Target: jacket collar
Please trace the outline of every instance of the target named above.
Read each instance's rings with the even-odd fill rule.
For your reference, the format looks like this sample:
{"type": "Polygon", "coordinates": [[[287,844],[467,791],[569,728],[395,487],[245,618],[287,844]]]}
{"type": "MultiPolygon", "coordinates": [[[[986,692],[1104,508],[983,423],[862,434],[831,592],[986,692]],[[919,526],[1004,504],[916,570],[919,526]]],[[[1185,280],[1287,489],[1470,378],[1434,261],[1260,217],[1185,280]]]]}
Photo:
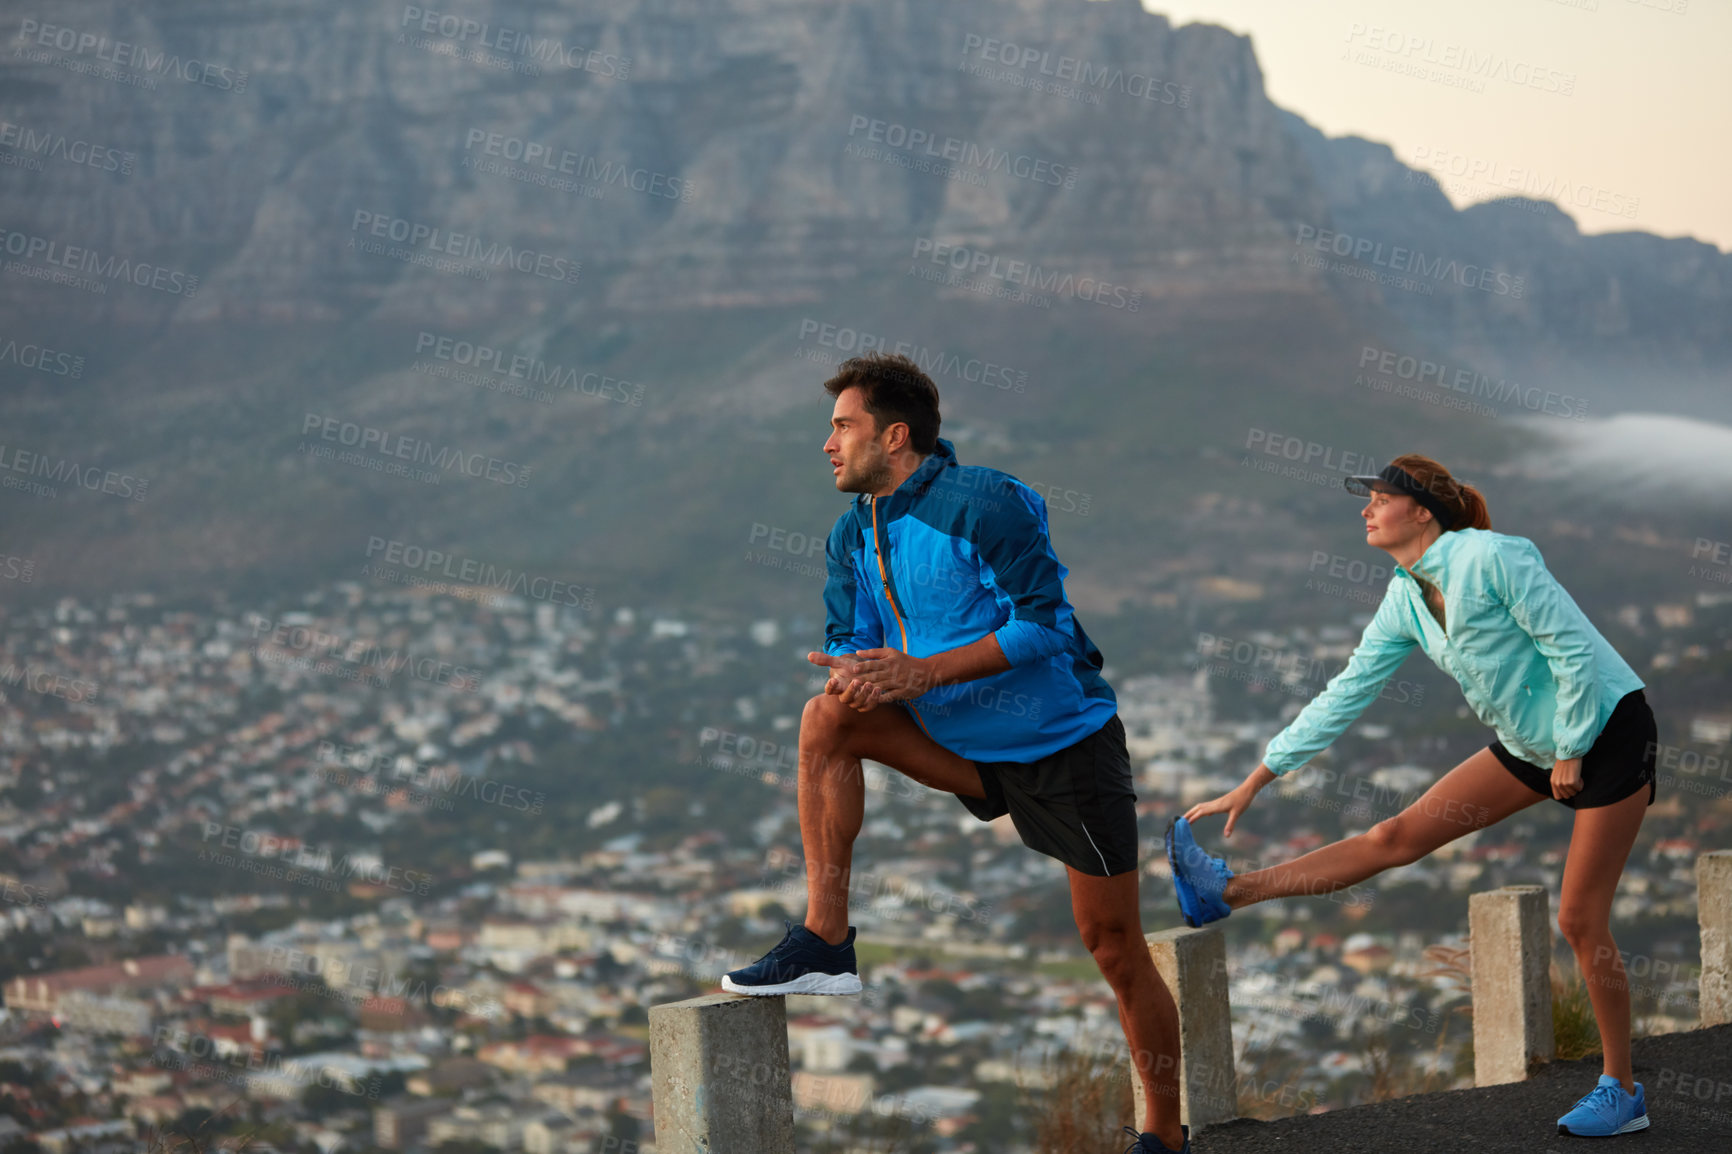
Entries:
{"type": "MultiPolygon", "coordinates": [[[[938,438],[933,452],[925,457],[917,468],[887,497],[881,501],[880,519],[896,515],[910,502],[925,492],[943,469],[958,464],[953,444],[946,439],[938,438]]],[[[871,514],[871,494],[856,494],[855,505],[869,521],[871,514]]]]}
{"type": "Polygon", "coordinates": [[[1462,531],[1446,531],[1433,541],[1411,567],[1411,571],[1397,564],[1396,571],[1407,573],[1411,577],[1423,578],[1434,585],[1438,584],[1437,576],[1449,566],[1450,559],[1462,540],[1462,531]]]}

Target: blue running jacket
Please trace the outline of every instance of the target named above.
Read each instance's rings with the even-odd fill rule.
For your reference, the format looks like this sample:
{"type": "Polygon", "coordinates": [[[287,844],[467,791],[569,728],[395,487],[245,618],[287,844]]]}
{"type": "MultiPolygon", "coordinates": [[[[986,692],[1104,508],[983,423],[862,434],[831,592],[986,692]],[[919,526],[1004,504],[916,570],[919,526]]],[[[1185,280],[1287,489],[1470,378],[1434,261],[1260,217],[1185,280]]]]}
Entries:
{"type": "Polygon", "coordinates": [[[1116,696],[1100,674],[1104,659],[1078,623],[1062,589],[1068,570],[1058,561],[1049,539],[1045,502],[1035,490],[1000,470],[958,464],[952,443],[939,438],[935,451],[887,498],[858,494],[827,540],[826,652],[837,656],[874,648],[896,648],[920,658],[966,645],[994,633],[1012,669],[980,679],[938,687],[904,704],[935,742],[969,760],[1035,762],[1096,732],[1117,712],[1116,696]]]}

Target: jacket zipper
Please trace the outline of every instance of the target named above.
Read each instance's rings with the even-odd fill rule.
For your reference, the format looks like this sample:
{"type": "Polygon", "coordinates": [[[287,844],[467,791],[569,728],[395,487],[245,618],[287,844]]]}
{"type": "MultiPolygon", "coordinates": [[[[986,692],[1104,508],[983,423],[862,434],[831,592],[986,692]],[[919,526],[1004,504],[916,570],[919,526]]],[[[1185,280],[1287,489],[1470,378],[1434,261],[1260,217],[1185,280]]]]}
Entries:
{"type": "MultiPolygon", "coordinates": [[[[882,541],[880,540],[877,513],[877,495],[871,497],[871,504],[874,535],[874,551],[876,555],[884,594],[891,607],[901,632],[903,653],[909,652],[906,627],[888,578],[884,548],[887,543],[887,530],[882,541]]],[[[903,702],[927,736],[932,737],[911,700],[903,702]]]]}

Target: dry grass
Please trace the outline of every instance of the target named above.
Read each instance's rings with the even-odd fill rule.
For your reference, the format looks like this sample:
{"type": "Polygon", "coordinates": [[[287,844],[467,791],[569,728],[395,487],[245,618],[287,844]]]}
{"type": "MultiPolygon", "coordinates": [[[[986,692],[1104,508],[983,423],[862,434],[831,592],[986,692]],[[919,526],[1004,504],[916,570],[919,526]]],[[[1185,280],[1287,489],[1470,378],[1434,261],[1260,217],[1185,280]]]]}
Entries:
{"type": "Polygon", "coordinates": [[[1445,978],[1450,996],[1459,1000],[1444,1019],[1439,1040],[1440,1053],[1451,1022],[1458,1016],[1465,1018],[1466,1040],[1456,1055],[1452,1075],[1457,1078],[1473,1075],[1474,1056],[1471,1025],[1472,1019],[1471,980],[1471,940],[1466,947],[1452,947],[1438,943],[1427,947],[1422,955],[1432,966],[1421,972],[1420,978],[1445,978]]]}
{"type": "Polygon", "coordinates": [[[234,1154],[243,1154],[252,1143],[254,1135],[248,1134],[236,1139],[223,1140],[205,1132],[206,1128],[240,1105],[242,1099],[236,1098],[221,1110],[212,1113],[193,1130],[159,1129],[151,1132],[143,1154],[204,1154],[213,1147],[229,1150],[234,1154]]]}
{"type": "Polygon", "coordinates": [[[1560,964],[1554,961],[1550,974],[1555,1052],[1555,1061],[1569,1061],[1600,1053],[1602,1048],[1597,1023],[1585,983],[1574,965],[1567,970],[1560,964]]]}
{"type": "Polygon", "coordinates": [[[1271,1045],[1258,1046],[1256,1027],[1252,1026],[1246,1036],[1244,1044],[1235,1060],[1237,1112],[1242,1116],[1267,1121],[1309,1111],[1317,1102],[1316,1093],[1301,1089],[1301,1081],[1308,1070],[1306,1063],[1291,1051],[1271,1045]]]}
{"type": "Polygon", "coordinates": [[[1129,1059],[1117,1060],[1097,1055],[1067,1051],[1051,1062],[1052,1087],[1030,1101],[1026,1112],[1032,1123],[1032,1148],[1035,1154],[1123,1154],[1128,1139],[1122,1128],[1126,1120],[1132,1119],[1133,1100],[1129,1059]]]}

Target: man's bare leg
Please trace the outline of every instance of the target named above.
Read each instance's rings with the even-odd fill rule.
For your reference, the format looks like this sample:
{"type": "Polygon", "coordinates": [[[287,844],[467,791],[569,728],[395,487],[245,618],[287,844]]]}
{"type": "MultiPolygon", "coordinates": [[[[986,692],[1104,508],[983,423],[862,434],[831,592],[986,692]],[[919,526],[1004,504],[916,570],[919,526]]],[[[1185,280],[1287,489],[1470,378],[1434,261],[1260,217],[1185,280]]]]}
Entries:
{"type": "Polygon", "coordinates": [[[1179,1027],[1176,1003],[1155,967],[1142,931],[1138,898],[1138,874],[1134,869],[1111,877],[1092,876],[1067,866],[1075,920],[1084,942],[1116,996],[1122,1026],[1130,1047],[1135,1074],[1143,1083],[1145,1106],[1139,1129],[1154,1133],[1171,1151],[1183,1148],[1177,1070],[1179,1027]]]}
{"type": "Polygon", "coordinates": [[[809,699],[803,713],[799,739],[798,807],[807,875],[806,929],[833,945],[847,937],[849,880],[852,846],[862,827],[865,789],[861,758],[880,762],[931,788],[979,799],[986,795],[975,765],[934,742],[903,707],[888,702],[862,713],[830,693],[809,699]]]}
{"type": "Polygon", "coordinates": [[[1487,748],[1472,755],[1432,785],[1415,803],[1364,833],[1327,845],[1279,866],[1243,873],[1228,881],[1221,897],[1234,909],[1273,898],[1326,894],[1355,884],[1387,869],[1417,861],[1451,840],[1493,824],[1544,799],[1510,774],[1487,748]]]}

